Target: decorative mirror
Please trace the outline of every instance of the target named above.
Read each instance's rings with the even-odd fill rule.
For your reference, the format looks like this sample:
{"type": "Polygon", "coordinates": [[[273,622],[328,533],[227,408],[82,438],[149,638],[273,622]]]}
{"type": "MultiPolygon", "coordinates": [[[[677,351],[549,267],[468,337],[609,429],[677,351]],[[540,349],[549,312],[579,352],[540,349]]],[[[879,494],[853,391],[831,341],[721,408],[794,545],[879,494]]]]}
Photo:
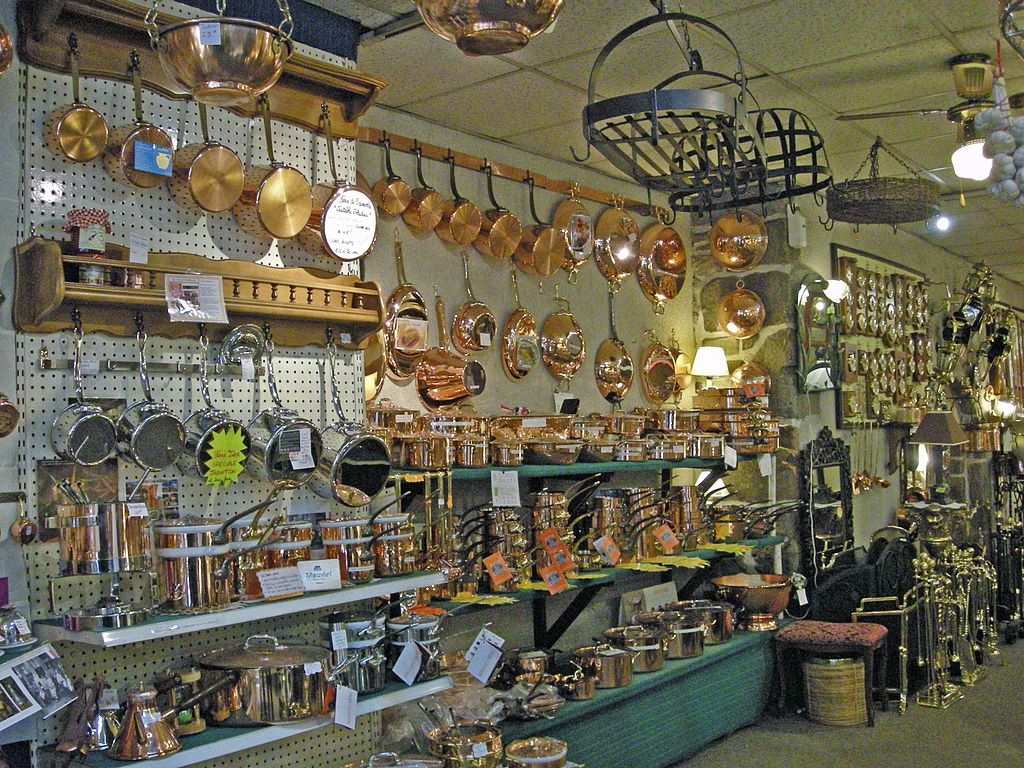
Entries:
{"type": "Polygon", "coordinates": [[[833,436],[828,427],[823,427],[815,439],[802,450],[800,455],[801,495],[806,504],[801,516],[802,568],[812,585],[816,587],[820,582],[823,573],[832,567],[837,557],[853,547],[852,498],[851,468],[849,447],[840,439],[833,436]]]}
{"type": "Polygon", "coordinates": [[[829,282],[815,273],[809,273],[799,287],[797,298],[797,316],[799,351],[799,383],[802,391],[810,392],[836,389],[840,378],[839,347],[838,337],[839,331],[839,303],[828,295],[833,292],[829,282]]]}

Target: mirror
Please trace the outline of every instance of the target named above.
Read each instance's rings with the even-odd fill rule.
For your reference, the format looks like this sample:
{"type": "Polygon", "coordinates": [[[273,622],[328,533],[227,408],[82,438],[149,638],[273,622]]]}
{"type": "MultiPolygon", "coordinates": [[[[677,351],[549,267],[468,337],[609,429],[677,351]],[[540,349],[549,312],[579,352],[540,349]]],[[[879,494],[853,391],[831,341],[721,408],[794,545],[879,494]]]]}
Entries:
{"type": "Polygon", "coordinates": [[[802,392],[811,392],[835,389],[839,381],[838,320],[839,301],[837,289],[846,284],[839,281],[828,281],[814,272],[805,277],[798,290],[797,303],[797,316],[799,351],[799,381],[802,392]]]}
{"type": "Polygon", "coordinates": [[[800,459],[802,496],[806,503],[801,520],[802,548],[802,569],[814,587],[822,581],[822,574],[834,566],[837,557],[853,548],[852,489],[849,447],[840,439],[833,436],[829,428],[824,426],[815,439],[801,451],[800,459]]]}

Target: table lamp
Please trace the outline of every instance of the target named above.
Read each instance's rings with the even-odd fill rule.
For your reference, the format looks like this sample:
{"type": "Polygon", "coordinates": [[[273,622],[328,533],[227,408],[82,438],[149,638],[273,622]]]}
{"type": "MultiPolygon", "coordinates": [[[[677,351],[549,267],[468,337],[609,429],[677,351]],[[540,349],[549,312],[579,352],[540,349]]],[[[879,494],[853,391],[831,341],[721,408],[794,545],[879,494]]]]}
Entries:
{"type": "Polygon", "coordinates": [[[710,346],[701,346],[696,352],[690,371],[692,375],[706,378],[705,388],[711,388],[713,384],[713,378],[729,376],[729,370],[724,349],[720,347],[710,346]]]}
{"type": "Polygon", "coordinates": [[[951,411],[935,411],[926,412],[920,424],[908,442],[935,447],[935,461],[931,462],[934,466],[934,485],[932,489],[935,502],[944,503],[946,490],[944,483],[943,451],[946,446],[962,445],[968,441],[967,435],[951,411]]]}

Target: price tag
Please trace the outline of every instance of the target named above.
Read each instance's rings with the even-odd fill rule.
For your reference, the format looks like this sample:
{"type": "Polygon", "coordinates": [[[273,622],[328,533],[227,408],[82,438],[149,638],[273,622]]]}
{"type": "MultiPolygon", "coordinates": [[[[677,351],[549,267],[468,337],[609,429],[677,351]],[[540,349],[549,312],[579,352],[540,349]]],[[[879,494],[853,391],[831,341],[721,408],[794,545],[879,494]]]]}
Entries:
{"type": "Polygon", "coordinates": [[[339,334],[339,343],[343,345],[348,345],[352,343],[352,337],[351,333],[344,332],[339,334]]]}
{"type": "Polygon", "coordinates": [[[145,502],[131,502],[127,504],[128,508],[129,517],[148,517],[149,513],[148,508],[145,502]]]}
{"type": "Polygon", "coordinates": [[[562,543],[554,552],[550,554],[550,559],[554,564],[563,574],[572,571],[574,567],[574,563],[569,549],[562,543]]]}
{"type": "Polygon", "coordinates": [[[541,545],[548,555],[552,555],[556,551],[562,546],[564,546],[556,529],[550,528],[542,531],[539,535],[541,545]]]}
{"type": "Polygon", "coordinates": [[[808,604],[808,599],[805,587],[801,587],[797,589],[797,599],[800,606],[804,606],[808,604]]]}
{"type": "Polygon", "coordinates": [[[221,45],[221,27],[220,22],[202,22],[198,23],[200,44],[208,46],[217,46],[221,45]]]}
{"type": "Polygon", "coordinates": [[[727,444],[724,447],[723,455],[725,466],[728,468],[735,468],[738,462],[737,451],[731,446],[727,444]]]}
{"type": "Polygon", "coordinates": [[[408,642],[404,647],[398,658],[393,665],[393,671],[396,676],[409,686],[413,685],[420,671],[422,663],[422,653],[417,643],[413,642],[408,642]]]}
{"type": "Polygon", "coordinates": [[[490,644],[499,649],[503,649],[505,643],[505,639],[484,627],[479,633],[470,647],[465,654],[465,658],[468,664],[474,659],[477,652],[486,644],[490,644]]]}
{"type": "Polygon", "coordinates": [[[288,567],[258,571],[257,575],[264,597],[271,599],[302,595],[304,592],[302,580],[296,567],[288,567]]]}
{"type": "Polygon", "coordinates": [[[399,317],[395,324],[395,348],[401,352],[410,353],[423,353],[427,348],[428,320],[408,317],[399,317]]]}
{"type": "Polygon", "coordinates": [[[481,332],[479,336],[480,341],[480,345],[485,348],[490,347],[492,342],[491,338],[491,334],[485,332],[481,332]]]}
{"type": "Polygon", "coordinates": [[[314,662],[304,663],[303,668],[306,676],[310,676],[318,674],[323,671],[322,663],[318,661],[314,662]]]}
{"type": "Polygon", "coordinates": [[[81,371],[83,375],[98,375],[100,370],[99,361],[94,359],[83,359],[81,362],[81,371]]]}
{"type": "Polygon", "coordinates": [[[356,691],[350,688],[342,686],[336,686],[336,696],[335,715],[334,720],[335,724],[342,726],[350,730],[354,730],[357,716],[357,703],[358,695],[356,691]]]}
{"type": "Polygon", "coordinates": [[[492,504],[496,507],[520,507],[521,503],[518,472],[513,470],[508,471],[492,470],[490,474],[491,484],[492,504]]]}
{"type": "Polygon", "coordinates": [[[255,380],[255,366],[253,358],[251,355],[243,355],[240,362],[243,380],[247,381],[251,381],[255,380]]]}
{"type": "Polygon", "coordinates": [[[489,754],[489,749],[487,743],[474,743],[471,749],[473,758],[486,758],[489,754]]]}
{"type": "Polygon", "coordinates": [[[762,380],[756,380],[754,381],[745,383],[742,388],[743,396],[749,399],[753,399],[765,396],[767,394],[765,390],[765,382],[762,380]]]}
{"type": "Polygon", "coordinates": [[[333,558],[329,559],[306,561],[297,563],[299,574],[306,592],[341,589],[342,583],[339,559],[333,558]]]}
{"type": "Polygon", "coordinates": [[[142,234],[137,232],[131,232],[129,236],[129,261],[133,263],[143,264],[147,264],[149,255],[150,243],[148,236],[142,234]]]}
{"type": "Polygon", "coordinates": [[[601,537],[594,542],[594,547],[606,564],[613,566],[617,564],[621,558],[621,552],[611,536],[606,535],[601,537]]]}
{"type": "Polygon", "coordinates": [[[286,431],[281,435],[280,444],[282,450],[288,452],[292,469],[296,470],[313,469],[315,465],[311,451],[311,432],[309,428],[301,428],[286,431]]]}
{"type": "Polygon", "coordinates": [[[568,584],[563,573],[554,564],[537,570],[550,595],[556,595],[568,589],[568,584]]]}
{"type": "Polygon", "coordinates": [[[654,533],[664,552],[669,552],[675,550],[680,543],[671,527],[666,523],[655,529],[654,533]]]}
{"type": "Polygon", "coordinates": [[[405,424],[412,423],[415,418],[415,415],[411,413],[399,413],[395,415],[395,423],[405,424]]]}
{"type": "Polygon", "coordinates": [[[764,453],[766,454],[759,454],[758,459],[758,466],[761,476],[766,477],[770,476],[772,473],[772,458],[771,454],[764,453]]]}
{"type": "Polygon", "coordinates": [[[492,589],[495,589],[515,577],[503,556],[500,552],[495,552],[482,560],[487,571],[492,589]]]}
{"type": "Polygon", "coordinates": [[[118,710],[120,706],[117,690],[112,688],[102,688],[98,702],[98,706],[100,710],[105,711],[118,710]]]}
{"type": "Polygon", "coordinates": [[[22,617],[14,619],[14,625],[18,633],[22,635],[26,635],[30,633],[29,625],[26,619],[22,617]]]}
{"type": "Polygon", "coordinates": [[[531,418],[526,418],[522,420],[522,427],[526,429],[544,429],[547,425],[547,419],[543,417],[533,417],[531,418]]]}
{"type": "Polygon", "coordinates": [[[468,673],[484,685],[488,684],[502,656],[502,650],[505,640],[486,629],[483,628],[466,654],[468,673]]]}
{"type": "Polygon", "coordinates": [[[332,631],[331,636],[332,650],[344,650],[348,648],[348,639],[347,630],[342,629],[332,631]]]}

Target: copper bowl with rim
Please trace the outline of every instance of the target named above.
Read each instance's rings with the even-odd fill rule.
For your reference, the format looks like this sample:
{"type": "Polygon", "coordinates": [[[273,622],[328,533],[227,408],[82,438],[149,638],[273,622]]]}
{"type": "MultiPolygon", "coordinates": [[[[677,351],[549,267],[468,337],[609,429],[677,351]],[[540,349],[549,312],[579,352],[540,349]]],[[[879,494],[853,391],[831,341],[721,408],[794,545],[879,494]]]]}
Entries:
{"type": "Polygon", "coordinates": [[[777,615],[783,611],[788,604],[792,587],[790,577],[784,575],[768,574],[736,574],[717,577],[711,579],[721,597],[741,609],[740,628],[749,631],[773,631],[778,629],[777,615]]]}

